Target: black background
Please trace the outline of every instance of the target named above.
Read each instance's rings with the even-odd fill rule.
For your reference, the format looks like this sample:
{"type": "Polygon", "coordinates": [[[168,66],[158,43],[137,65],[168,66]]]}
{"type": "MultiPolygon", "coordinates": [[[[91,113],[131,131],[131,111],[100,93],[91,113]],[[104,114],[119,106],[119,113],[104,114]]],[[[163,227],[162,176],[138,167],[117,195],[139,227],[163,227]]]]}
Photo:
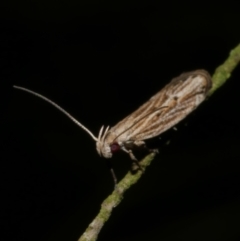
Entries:
{"type": "MultiPolygon", "coordinates": [[[[113,190],[113,183],[104,159],[97,155],[94,141],[83,131],[57,110],[45,102],[31,95],[12,88],[13,84],[29,88],[46,96],[59,104],[90,129],[93,133],[97,134],[102,124],[113,126],[163,87],[172,78],[184,72],[203,68],[211,73],[227,58],[229,51],[240,42],[239,18],[239,6],[222,2],[208,4],[175,2],[103,1],[9,1],[1,8],[0,56],[1,72],[0,152],[1,216],[1,240],[68,241],[77,240],[97,213],[101,202],[113,190]]],[[[138,184],[130,190],[103,229],[98,240],[222,240],[240,240],[240,213],[239,142],[239,99],[240,65],[225,85],[178,126],[178,132],[170,130],[164,136],[161,146],[161,151],[138,184]],[[170,139],[170,145],[163,144],[170,139]]],[[[129,156],[119,152],[112,160],[116,172],[120,180],[130,167],[129,156]]]]}

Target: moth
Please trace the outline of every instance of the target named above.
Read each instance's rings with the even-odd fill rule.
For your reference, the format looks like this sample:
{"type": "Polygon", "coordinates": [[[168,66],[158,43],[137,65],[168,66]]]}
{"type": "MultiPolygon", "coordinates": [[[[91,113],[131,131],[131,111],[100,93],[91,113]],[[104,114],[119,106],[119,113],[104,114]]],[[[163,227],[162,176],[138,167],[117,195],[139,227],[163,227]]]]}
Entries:
{"type": "Polygon", "coordinates": [[[206,98],[208,92],[211,88],[212,84],[211,78],[208,72],[204,70],[196,70],[194,71],[184,73],[174,79],[135,111],[112,127],[107,126],[105,129],[102,125],[97,138],[93,133],[66,111],[54,102],[42,95],[28,89],[18,86],[13,86],[14,88],[22,90],[32,94],[46,101],[58,109],[89,134],[96,143],[96,148],[99,155],[110,159],[114,153],[121,150],[129,154],[130,158],[134,161],[138,161],[137,160],[132,151],[135,147],[145,147],[145,140],[158,136],[175,125],[182,120],[202,103],[206,98]]]}

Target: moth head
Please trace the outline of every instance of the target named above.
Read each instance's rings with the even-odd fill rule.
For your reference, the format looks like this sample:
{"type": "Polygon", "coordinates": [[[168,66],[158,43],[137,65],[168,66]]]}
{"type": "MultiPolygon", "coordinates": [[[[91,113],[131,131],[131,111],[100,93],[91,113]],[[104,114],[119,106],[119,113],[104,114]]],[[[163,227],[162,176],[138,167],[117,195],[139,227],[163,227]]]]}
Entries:
{"type": "Polygon", "coordinates": [[[112,156],[112,152],[111,147],[106,141],[105,143],[105,138],[108,132],[109,128],[109,125],[105,130],[104,132],[104,126],[102,126],[99,132],[99,133],[96,143],[96,148],[99,155],[104,157],[107,158],[111,158],[112,156]]]}

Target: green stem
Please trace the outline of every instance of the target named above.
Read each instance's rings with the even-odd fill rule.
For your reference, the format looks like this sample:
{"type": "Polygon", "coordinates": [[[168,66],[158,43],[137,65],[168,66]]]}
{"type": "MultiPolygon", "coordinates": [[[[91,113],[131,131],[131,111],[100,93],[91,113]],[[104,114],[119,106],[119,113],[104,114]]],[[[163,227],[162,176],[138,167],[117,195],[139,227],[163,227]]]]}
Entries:
{"type": "Polygon", "coordinates": [[[139,171],[135,174],[128,172],[125,176],[117,185],[117,186],[111,195],[110,195],[105,199],[101,205],[101,208],[99,213],[89,225],[85,232],[83,234],[78,240],[79,241],[93,241],[97,240],[98,235],[104,224],[109,218],[113,209],[114,208],[120,203],[123,198],[123,194],[133,185],[140,179],[144,172],[147,166],[151,165],[150,164],[153,160],[156,154],[152,153],[148,155],[141,161],[140,160],[140,164],[143,170],[139,171]]]}
{"type": "Polygon", "coordinates": [[[230,52],[229,56],[223,64],[216,68],[215,72],[212,77],[213,85],[208,95],[210,96],[220,87],[225,83],[228,78],[230,78],[232,72],[236,67],[240,61],[240,44],[239,44],[230,52]]]}

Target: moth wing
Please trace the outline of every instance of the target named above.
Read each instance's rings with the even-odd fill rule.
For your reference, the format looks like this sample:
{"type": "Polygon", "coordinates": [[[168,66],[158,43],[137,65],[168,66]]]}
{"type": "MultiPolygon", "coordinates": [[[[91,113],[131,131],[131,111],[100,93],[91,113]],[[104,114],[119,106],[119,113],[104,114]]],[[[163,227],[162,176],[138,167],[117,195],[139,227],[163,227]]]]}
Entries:
{"type": "Polygon", "coordinates": [[[160,91],[156,94],[148,101],[131,114],[114,126],[110,131],[115,133],[116,137],[115,139],[119,141],[134,140],[145,140],[159,135],[176,124],[183,119],[199,105],[206,97],[207,92],[210,90],[212,84],[210,74],[204,70],[196,70],[196,71],[184,73],[178,77],[175,78],[160,91]]]}

